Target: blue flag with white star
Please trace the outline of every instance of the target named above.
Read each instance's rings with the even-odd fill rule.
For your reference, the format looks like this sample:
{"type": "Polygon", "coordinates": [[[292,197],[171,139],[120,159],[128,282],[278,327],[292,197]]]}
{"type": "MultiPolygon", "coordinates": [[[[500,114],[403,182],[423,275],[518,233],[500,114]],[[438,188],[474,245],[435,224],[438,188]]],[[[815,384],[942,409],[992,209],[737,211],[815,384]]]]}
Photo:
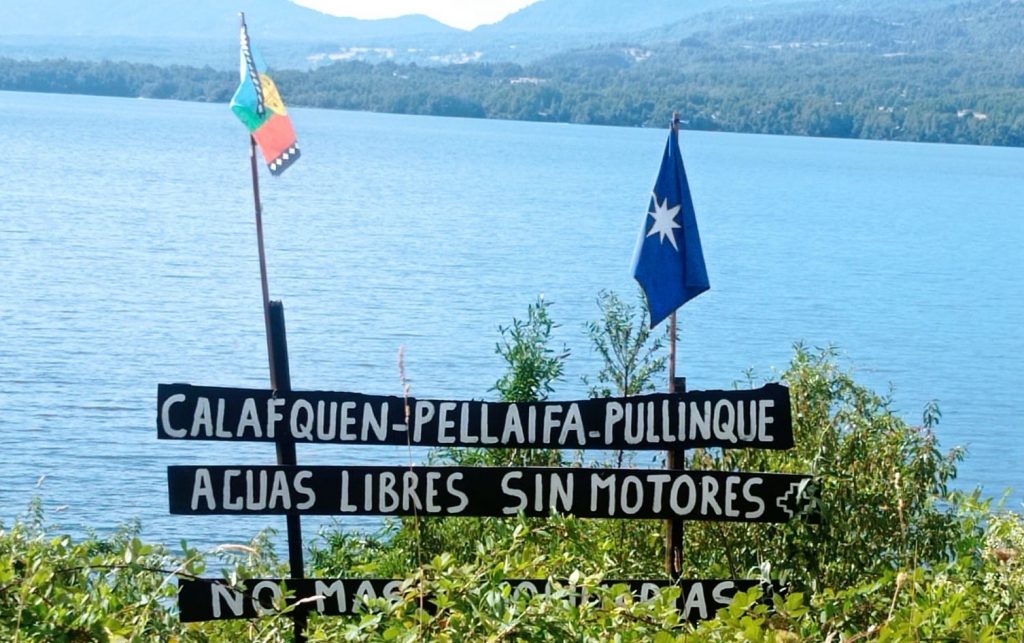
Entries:
{"type": "Polygon", "coordinates": [[[654,327],[688,301],[710,288],[690,192],[678,143],[678,130],[673,128],[670,132],[660,169],[634,255],[633,274],[644,291],[650,313],[650,326],[654,327]]]}

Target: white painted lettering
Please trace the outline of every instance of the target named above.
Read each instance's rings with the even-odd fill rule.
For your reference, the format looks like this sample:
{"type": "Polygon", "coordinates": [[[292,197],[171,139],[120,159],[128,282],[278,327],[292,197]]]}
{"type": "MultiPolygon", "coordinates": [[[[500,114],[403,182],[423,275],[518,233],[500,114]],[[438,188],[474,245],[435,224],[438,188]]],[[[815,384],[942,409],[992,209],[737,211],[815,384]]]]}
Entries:
{"type": "Polygon", "coordinates": [[[440,472],[432,471],[426,474],[426,484],[424,504],[426,512],[435,514],[441,512],[443,508],[437,503],[437,496],[439,492],[437,484],[443,476],[440,472]]]}
{"type": "Polygon", "coordinates": [[[317,597],[316,601],[316,610],[321,613],[325,613],[325,600],[333,596],[335,599],[333,612],[335,611],[340,614],[345,614],[347,607],[347,598],[343,581],[339,580],[335,580],[329,586],[325,581],[317,579],[314,584],[314,592],[317,597]]]}
{"type": "Polygon", "coordinates": [[[621,499],[620,503],[623,513],[630,515],[636,514],[642,506],[644,501],[643,492],[643,486],[641,481],[637,476],[629,475],[624,478],[621,487],[621,499]],[[633,502],[630,501],[630,496],[633,496],[633,502]]]}
{"type": "Polygon", "coordinates": [[[358,508],[349,501],[349,494],[350,490],[349,479],[349,471],[342,471],[340,477],[340,494],[339,511],[342,513],[352,513],[358,508]]]}
{"type": "Polygon", "coordinates": [[[644,602],[650,601],[658,596],[660,592],[660,588],[657,584],[651,583],[642,583],[639,592],[639,601],[644,602]]]}
{"type": "MultiPolygon", "coordinates": [[[[462,403],[460,410],[460,442],[463,444],[475,444],[479,442],[480,438],[470,432],[470,404],[462,403]]],[[[486,423],[486,417],[482,420],[486,423]]]]}
{"type": "Polygon", "coordinates": [[[768,425],[774,424],[774,418],[770,411],[774,406],[774,400],[758,400],[759,409],[758,418],[758,440],[764,442],[774,442],[774,437],[768,433],[768,425]]]}
{"type": "Polygon", "coordinates": [[[284,419],[284,415],[278,410],[286,404],[284,398],[269,398],[267,404],[267,413],[268,417],[267,430],[267,438],[275,439],[276,423],[284,419]]]}
{"type": "Polygon", "coordinates": [[[636,410],[636,417],[634,417],[634,404],[626,403],[625,408],[624,438],[627,444],[633,445],[638,444],[642,441],[643,435],[643,429],[642,427],[643,419],[642,404],[636,410]]]}
{"type": "Polygon", "coordinates": [[[262,428],[259,421],[257,410],[256,400],[250,397],[244,400],[240,419],[236,431],[236,437],[243,438],[247,430],[252,430],[254,439],[262,437],[262,428]]]}
{"type": "Polygon", "coordinates": [[[395,490],[397,480],[394,474],[390,472],[382,472],[377,481],[378,487],[378,501],[377,508],[383,512],[391,512],[397,509],[401,500],[400,496],[395,490]]]}
{"type": "Polygon", "coordinates": [[[439,407],[438,416],[438,442],[442,444],[453,444],[456,442],[454,435],[448,435],[446,431],[455,427],[455,421],[448,418],[449,413],[453,411],[457,408],[457,404],[453,402],[441,402],[439,407]]]}
{"type": "Polygon", "coordinates": [[[691,611],[696,609],[700,619],[708,619],[708,613],[703,583],[699,582],[694,582],[686,596],[682,613],[683,620],[690,618],[691,611]]]}
{"type": "Polygon", "coordinates": [[[286,510],[291,509],[291,498],[289,481],[287,473],[283,471],[276,471],[274,474],[268,501],[268,509],[274,509],[278,508],[286,510]]]}
{"type": "Polygon", "coordinates": [[[195,437],[201,433],[208,437],[212,437],[213,431],[213,420],[211,407],[209,398],[203,397],[198,397],[194,414],[191,436],[195,437]]]}
{"type": "Polygon", "coordinates": [[[534,510],[541,513],[544,509],[543,478],[543,474],[537,472],[534,476],[534,491],[533,498],[534,510]]]}
{"type": "Polygon", "coordinates": [[[414,442],[420,442],[424,426],[432,420],[435,414],[435,410],[432,402],[423,400],[416,400],[414,411],[414,425],[413,429],[414,435],[414,442]]]}
{"type": "Polygon", "coordinates": [[[664,442],[676,442],[685,439],[683,433],[681,425],[677,425],[678,436],[672,432],[672,428],[670,412],[671,407],[670,400],[662,400],[661,417],[661,440],[664,442]]]}
{"type": "Polygon", "coordinates": [[[742,495],[747,501],[756,504],[756,508],[746,512],[745,518],[750,519],[755,519],[760,517],[764,514],[765,506],[763,499],[755,492],[755,487],[759,487],[763,482],[763,478],[759,477],[752,477],[745,482],[742,489],[742,495]]]}
{"type": "Polygon", "coordinates": [[[373,599],[377,598],[373,585],[368,581],[364,581],[357,587],[352,606],[357,607],[362,604],[368,599],[373,599]]]}
{"type": "Polygon", "coordinates": [[[701,503],[700,514],[707,516],[718,516],[722,514],[722,510],[715,496],[718,493],[719,485],[716,479],[709,476],[704,476],[701,481],[701,503]],[[714,511],[709,513],[709,509],[714,511]]]}
{"type": "Polygon", "coordinates": [[[591,473],[591,503],[590,510],[594,512],[598,511],[599,491],[605,490],[607,497],[608,516],[615,516],[615,502],[616,482],[614,474],[610,474],[603,479],[599,473],[591,473]]]}
{"type": "Polygon", "coordinates": [[[498,444],[500,440],[498,436],[491,435],[488,430],[489,430],[488,405],[484,402],[481,406],[481,416],[480,420],[481,424],[481,443],[486,444],[498,444]]]}
{"type": "Polygon", "coordinates": [[[222,497],[222,504],[224,509],[235,510],[240,510],[244,509],[244,499],[242,495],[232,498],[231,487],[231,480],[241,475],[241,471],[236,469],[229,469],[224,472],[223,478],[222,497]]]}
{"type": "Polygon", "coordinates": [[[402,506],[404,511],[408,511],[412,508],[422,512],[423,508],[417,493],[419,482],[416,472],[412,471],[403,471],[402,506]]]}
{"type": "Polygon", "coordinates": [[[558,474],[552,474],[551,485],[549,500],[549,506],[552,510],[567,512],[571,511],[574,488],[574,474],[570,472],[565,475],[564,479],[558,474]]]}
{"type": "Polygon", "coordinates": [[[526,442],[526,438],[518,408],[515,404],[510,404],[506,413],[504,428],[502,435],[502,444],[522,444],[526,442]],[[513,443],[512,436],[515,433],[515,440],[513,443]]]}
{"type": "Polygon", "coordinates": [[[352,413],[355,409],[357,405],[355,401],[345,401],[340,404],[339,440],[344,441],[356,441],[357,435],[351,431],[357,422],[356,418],[352,417],[352,413]]]}
{"type": "Polygon", "coordinates": [[[734,505],[738,497],[736,486],[741,482],[741,478],[737,476],[728,476],[725,481],[724,504],[724,515],[727,517],[740,517],[740,512],[734,505]]]}
{"type": "Polygon", "coordinates": [[[455,514],[463,511],[468,505],[468,499],[467,495],[455,486],[455,482],[463,479],[463,474],[460,472],[456,472],[449,475],[446,481],[447,492],[458,499],[458,503],[448,509],[449,513],[455,514]]]}
{"type": "Polygon", "coordinates": [[[315,492],[310,488],[304,485],[305,482],[313,478],[312,471],[304,470],[296,473],[293,479],[295,491],[305,497],[305,499],[295,504],[297,510],[305,510],[314,506],[316,499],[315,492]]]}
{"type": "Polygon", "coordinates": [[[382,442],[386,440],[387,434],[387,422],[389,406],[389,402],[382,402],[379,417],[374,415],[373,410],[373,405],[366,401],[363,408],[363,421],[361,429],[361,436],[363,441],[367,443],[369,434],[372,431],[377,440],[382,442]]]}
{"type": "Polygon", "coordinates": [[[560,417],[563,407],[560,405],[553,404],[544,406],[543,422],[542,429],[543,439],[545,443],[550,443],[555,430],[561,426],[561,421],[560,417]]]}
{"type": "Polygon", "coordinates": [[[333,440],[336,434],[337,428],[333,411],[336,403],[332,402],[330,408],[330,421],[325,423],[325,418],[327,406],[324,400],[317,401],[316,424],[316,431],[318,439],[322,441],[326,441],[333,440]]]}
{"type": "Polygon", "coordinates": [[[520,471],[512,471],[507,473],[502,477],[501,484],[501,490],[507,496],[516,498],[516,504],[511,506],[507,505],[502,508],[502,513],[509,515],[516,514],[527,507],[527,495],[522,491],[511,486],[511,481],[521,479],[524,474],[520,471]]]}
{"type": "Polygon", "coordinates": [[[216,510],[217,506],[210,471],[205,468],[200,468],[195,471],[195,475],[193,483],[193,490],[190,503],[191,508],[194,512],[198,509],[200,498],[206,501],[206,510],[216,510]]]}
{"type": "Polygon", "coordinates": [[[267,504],[267,471],[263,470],[258,471],[248,470],[245,473],[246,490],[245,499],[247,509],[256,511],[260,511],[266,508],[267,504]]]}
{"type": "Polygon", "coordinates": [[[652,511],[659,514],[662,510],[663,504],[664,486],[671,482],[671,475],[667,474],[651,474],[646,477],[648,483],[653,485],[652,511]]]}
{"type": "Polygon", "coordinates": [[[220,618],[223,614],[223,608],[226,604],[231,616],[238,617],[243,615],[244,605],[244,595],[236,591],[227,585],[219,583],[211,583],[212,614],[214,618],[220,618]]]}
{"type": "Polygon", "coordinates": [[[690,402],[689,407],[689,436],[690,440],[696,440],[699,431],[700,438],[707,440],[711,438],[712,413],[710,401],[704,401],[703,415],[695,402],[690,402]]]}
{"type": "Polygon", "coordinates": [[[613,401],[609,401],[605,408],[605,423],[604,436],[605,444],[612,444],[614,440],[614,431],[615,425],[622,421],[624,417],[624,409],[621,403],[613,401]]]}
{"type": "Polygon", "coordinates": [[[215,434],[217,438],[229,439],[234,436],[224,428],[225,402],[224,398],[219,398],[217,402],[216,423],[215,434]]]}
{"type": "Polygon", "coordinates": [[[266,615],[276,613],[277,610],[275,606],[281,606],[280,602],[283,598],[283,593],[278,582],[271,580],[266,580],[258,582],[254,585],[251,591],[252,600],[255,608],[261,614],[266,615]],[[267,607],[262,606],[266,603],[267,607]],[[269,596],[265,595],[269,592],[269,596]]]}
{"type": "Polygon", "coordinates": [[[740,440],[746,442],[753,442],[756,437],[757,428],[756,415],[757,406],[756,401],[752,400],[747,405],[742,401],[737,402],[736,433],[740,440]],[[749,420],[747,413],[749,410],[749,420]]]}
{"type": "Polygon", "coordinates": [[[313,441],[313,419],[314,414],[312,405],[306,400],[300,398],[294,402],[292,406],[289,420],[289,424],[293,438],[297,440],[302,440],[313,441]],[[300,415],[304,416],[304,420],[300,421],[300,415]]]}
{"type": "Polygon", "coordinates": [[[574,446],[584,446],[586,441],[586,437],[581,414],[578,404],[574,402],[569,407],[558,440],[559,445],[564,446],[568,446],[569,437],[572,432],[576,434],[574,446]]]}
{"type": "Polygon", "coordinates": [[[175,438],[184,438],[189,432],[185,429],[171,427],[170,410],[173,405],[183,402],[187,397],[183,394],[178,394],[170,395],[164,402],[161,408],[161,426],[164,433],[170,437],[175,438]]]}
{"type": "Polygon", "coordinates": [[[715,435],[718,439],[734,443],[738,442],[734,431],[735,425],[735,410],[729,400],[721,399],[714,405],[713,422],[713,427],[715,435]]]}
{"type": "Polygon", "coordinates": [[[719,606],[726,606],[732,603],[732,597],[734,593],[735,583],[731,581],[723,581],[716,584],[712,591],[712,601],[719,606]]]}
{"type": "Polygon", "coordinates": [[[679,476],[673,481],[669,497],[669,506],[675,516],[687,516],[692,512],[695,506],[697,497],[696,486],[691,476],[685,474],[679,476]],[[686,498],[685,503],[680,503],[679,495],[685,486],[686,498]]]}

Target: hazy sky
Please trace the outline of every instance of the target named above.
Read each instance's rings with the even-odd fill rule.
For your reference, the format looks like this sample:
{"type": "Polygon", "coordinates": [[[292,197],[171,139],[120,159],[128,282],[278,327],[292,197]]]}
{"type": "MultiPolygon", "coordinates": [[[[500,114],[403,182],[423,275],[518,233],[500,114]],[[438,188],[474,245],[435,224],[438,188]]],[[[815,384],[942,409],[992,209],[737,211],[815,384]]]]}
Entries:
{"type": "Polygon", "coordinates": [[[366,19],[387,18],[411,14],[422,14],[427,15],[439,21],[458,28],[471,29],[482,24],[494,23],[516,10],[533,3],[538,0],[292,0],[297,4],[315,9],[328,14],[366,19]]]}

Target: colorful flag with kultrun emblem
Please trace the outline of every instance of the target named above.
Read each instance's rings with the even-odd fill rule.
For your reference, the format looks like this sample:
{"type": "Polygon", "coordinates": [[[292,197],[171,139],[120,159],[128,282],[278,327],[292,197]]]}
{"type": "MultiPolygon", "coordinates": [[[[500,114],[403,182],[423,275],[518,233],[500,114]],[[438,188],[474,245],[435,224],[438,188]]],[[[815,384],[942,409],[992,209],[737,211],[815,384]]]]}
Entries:
{"type": "Polygon", "coordinates": [[[644,290],[650,314],[652,328],[669,316],[678,308],[710,287],[689,187],[678,143],[678,127],[674,126],[670,132],[659,173],[634,255],[633,272],[636,279],[644,290]]]}
{"type": "Polygon", "coordinates": [[[263,59],[250,43],[243,17],[240,30],[241,49],[240,54],[240,84],[231,101],[231,109],[246,126],[259,147],[272,174],[278,175],[298,159],[300,155],[295,133],[289,116],[274,82],[267,73],[267,67],[263,59]]]}

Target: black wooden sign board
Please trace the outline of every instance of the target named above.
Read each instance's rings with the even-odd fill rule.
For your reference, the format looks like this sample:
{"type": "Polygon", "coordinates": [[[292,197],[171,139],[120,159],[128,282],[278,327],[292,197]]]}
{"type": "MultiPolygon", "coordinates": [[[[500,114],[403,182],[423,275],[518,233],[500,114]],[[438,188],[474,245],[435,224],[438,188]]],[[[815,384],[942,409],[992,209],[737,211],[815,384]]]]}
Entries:
{"type": "Polygon", "coordinates": [[[812,500],[806,490],[810,476],[770,473],[526,467],[515,468],[436,466],[174,466],[168,467],[170,513],[187,515],[244,514],[480,516],[513,516],[519,513],[542,518],[553,512],[588,518],[682,519],[745,522],[786,522],[812,500]]]}
{"type": "MultiPolygon", "coordinates": [[[[250,579],[242,582],[239,592],[222,579],[181,579],[179,583],[178,602],[181,622],[193,622],[236,619],[248,619],[275,613],[274,604],[303,602],[295,609],[330,616],[355,614],[367,600],[379,598],[397,600],[404,580],[380,579],[250,579]],[[285,602],[285,590],[291,594],[285,602]]],[[[756,580],[703,579],[677,581],[681,591],[676,603],[683,618],[692,621],[713,618],[717,610],[730,604],[735,593],[759,586],[765,587],[767,593],[780,591],[778,584],[764,584],[756,580]]],[[[600,584],[604,586],[626,585],[637,601],[652,600],[661,589],[677,584],[667,580],[609,580],[600,584]]],[[[550,594],[555,588],[551,581],[540,579],[504,580],[510,586],[512,594],[550,594]]],[[[578,605],[587,599],[585,594],[577,593],[571,597],[578,605]]]]}
{"type": "Polygon", "coordinates": [[[299,443],[402,445],[461,447],[663,450],[713,447],[787,449],[793,446],[791,408],[788,388],[774,383],[755,389],[723,391],[717,390],[571,401],[520,403],[430,400],[340,392],[310,391],[274,392],[264,389],[243,389],[193,386],[186,384],[161,384],[158,388],[157,432],[160,439],[200,440],[273,441],[283,437],[299,443]]]}

